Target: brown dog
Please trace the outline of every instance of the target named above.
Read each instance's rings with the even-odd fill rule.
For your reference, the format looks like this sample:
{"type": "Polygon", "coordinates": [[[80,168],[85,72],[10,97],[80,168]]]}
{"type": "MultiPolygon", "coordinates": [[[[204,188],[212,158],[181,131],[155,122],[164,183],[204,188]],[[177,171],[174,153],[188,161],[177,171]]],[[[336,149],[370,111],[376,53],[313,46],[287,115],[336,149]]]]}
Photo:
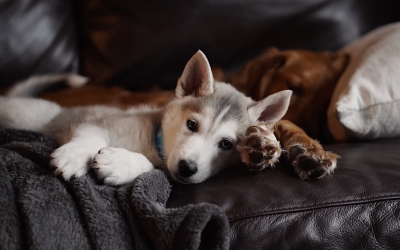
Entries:
{"type": "Polygon", "coordinates": [[[288,111],[283,119],[289,120],[304,129],[308,135],[314,138],[321,136],[322,129],[326,122],[326,113],[333,91],[338,80],[345,68],[349,59],[349,55],[342,53],[331,53],[327,52],[319,53],[303,50],[294,50],[280,51],[275,48],[270,48],[265,53],[249,62],[239,71],[226,80],[240,91],[256,100],[260,100],[264,97],[282,90],[288,89],[293,90],[293,93],[288,111]]]}
{"type": "MultiPolygon", "coordinates": [[[[276,124],[274,128],[269,128],[280,142],[287,160],[290,162],[301,179],[313,179],[320,178],[332,172],[336,166],[336,162],[339,156],[333,153],[324,151],[320,143],[307,135],[315,138],[322,134],[322,129],[326,122],[326,112],[335,86],[349,60],[349,55],[342,53],[318,53],[302,50],[296,50],[280,51],[275,48],[270,48],[263,54],[247,63],[241,70],[230,77],[226,80],[238,89],[254,99],[259,100],[267,96],[282,90],[291,89],[293,93],[288,111],[281,121],[276,124]]],[[[251,170],[259,170],[273,163],[276,150],[274,142],[267,139],[270,132],[262,126],[250,127],[241,147],[242,159],[251,170]]]]}

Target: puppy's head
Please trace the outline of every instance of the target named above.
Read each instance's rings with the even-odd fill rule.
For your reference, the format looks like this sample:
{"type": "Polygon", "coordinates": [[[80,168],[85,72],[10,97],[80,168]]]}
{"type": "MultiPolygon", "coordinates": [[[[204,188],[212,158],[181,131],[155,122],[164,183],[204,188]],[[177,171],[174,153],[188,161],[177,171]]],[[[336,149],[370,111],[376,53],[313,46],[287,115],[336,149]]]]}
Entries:
{"type": "Polygon", "coordinates": [[[349,59],[349,55],[344,53],[333,53],[327,52],[319,53],[303,50],[294,50],[280,51],[275,48],[270,48],[265,53],[246,64],[241,70],[230,77],[229,82],[243,92],[256,100],[260,100],[267,96],[282,90],[288,89],[293,91],[290,106],[284,118],[293,122],[304,129],[311,137],[316,137],[326,118],[326,110],[328,106],[335,86],[340,76],[344,70],[349,59]]]}
{"type": "Polygon", "coordinates": [[[284,91],[258,102],[254,101],[227,84],[215,81],[212,74],[210,66],[204,54],[200,50],[188,62],[178,82],[176,89],[176,99],[167,105],[163,118],[164,152],[167,168],[172,178],[182,183],[199,183],[223,170],[240,162],[240,157],[236,147],[237,143],[245,133],[248,127],[260,120],[267,121],[272,124],[278,121],[285,113],[289,104],[291,91],[284,91]]]}

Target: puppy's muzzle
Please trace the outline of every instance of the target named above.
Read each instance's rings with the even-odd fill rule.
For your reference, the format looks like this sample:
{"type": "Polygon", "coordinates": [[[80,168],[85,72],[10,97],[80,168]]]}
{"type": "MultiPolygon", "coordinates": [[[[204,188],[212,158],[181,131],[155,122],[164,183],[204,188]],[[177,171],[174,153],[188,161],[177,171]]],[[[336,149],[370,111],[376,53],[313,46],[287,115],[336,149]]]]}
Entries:
{"type": "Polygon", "coordinates": [[[196,164],[193,162],[189,160],[180,160],[178,168],[179,170],[179,174],[183,177],[190,177],[197,173],[198,169],[196,164]]]}

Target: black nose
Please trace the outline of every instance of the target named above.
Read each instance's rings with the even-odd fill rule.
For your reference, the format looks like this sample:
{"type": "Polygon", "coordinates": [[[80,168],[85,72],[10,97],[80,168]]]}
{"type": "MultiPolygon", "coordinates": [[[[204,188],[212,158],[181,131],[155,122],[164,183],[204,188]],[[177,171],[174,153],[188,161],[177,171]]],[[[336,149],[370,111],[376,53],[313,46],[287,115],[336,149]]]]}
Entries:
{"type": "Polygon", "coordinates": [[[196,165],[196,164],[191,161],[181,160],[178,167],[180,175],[183,177],[188,177],[193,176],[196,172],[197,174],[198,169],[196,165]]]}

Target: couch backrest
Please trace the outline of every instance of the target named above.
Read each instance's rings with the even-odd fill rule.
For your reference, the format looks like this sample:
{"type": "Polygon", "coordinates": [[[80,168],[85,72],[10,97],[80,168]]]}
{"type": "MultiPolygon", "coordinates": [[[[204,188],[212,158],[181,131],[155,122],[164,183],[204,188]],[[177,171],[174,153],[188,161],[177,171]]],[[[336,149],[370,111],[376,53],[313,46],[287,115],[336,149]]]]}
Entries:
{"type": "Polygon", "coordinates": [[[161,0],[138,1],[124,0],[115,1],[103,0],[87,0],[83,6],[83,27],[87,36],[83,69],[86,74],[90,75],[94,83],[119,84],[135,89],[145,89],[157,83],[165,88],[173,88],[187,60],[199,49],[205,52],[212,65],[220,66],[227,70],[234,69],[250,58],[255,56],[268,46],[275,46],[281,49],[300,48],[315,50],[336,50],[368,31],[383,24],[399,20],[399,0],[262,0],[173,0],[169,1],[161,0]]]}
{"type": "Polygon", "coordinates": [[[315,50],[336,50],[368,31],[381,25],[399,20],[400,12],[399,0],[266,0],[262,1],[248,0],[152,0],[144,1],[122,0],[115,1],[107,0],[26,0],[22,1],[4,0],[0,2],[0,86],[5,86],[34,74],[61,72],[76,72],[80,68],[82,73],[90,77],[93,84],[118,84],[136,90],[149,88],[157,84],[163,88],[173,88],[187,60],[199,49],[204,51],[212,64],[222,67],[229,72],[235,69],[267,47],[275,46],[281,49],[300,48],[315,50]],[[78,15],[74,15],[73,4],[76,8],[78,15]],[[77,40],[77,29],[80,35],[77,40]]]}
{"type": "Polygon", "coordinates": [[[71,2],[66,0],[26,0],[22,1],[10,0],[2,0],[0,3],[0,87],[4,87],[35,74],[42,74],[56,72],[65,72],[78,71],[79,65],[79,59],[76,35],[76,27],[71,2]]]}

